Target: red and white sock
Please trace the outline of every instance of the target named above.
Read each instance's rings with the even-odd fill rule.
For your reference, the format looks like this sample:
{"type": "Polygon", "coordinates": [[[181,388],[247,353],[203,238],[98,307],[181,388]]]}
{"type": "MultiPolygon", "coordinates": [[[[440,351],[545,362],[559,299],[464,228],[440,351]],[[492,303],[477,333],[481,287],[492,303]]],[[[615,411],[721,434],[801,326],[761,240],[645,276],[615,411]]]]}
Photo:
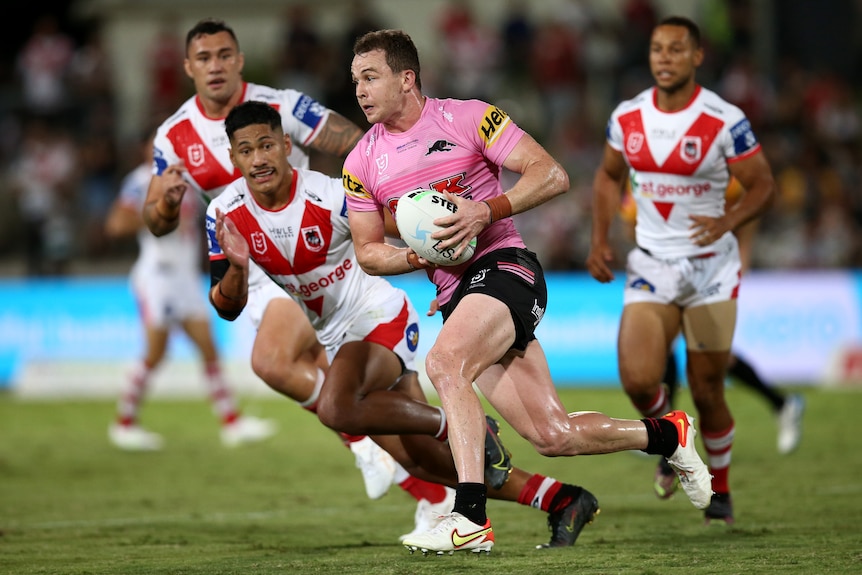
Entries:
{"type": "Polygon", "coordinates": [[[210,362],[205,365],[205,380],[213,407],[213,411],[220,419],[223,424],[229,424],[235,421],[239,416],[239,412],[233,394],[224,380],[220,366],[217,362],[210,362]]]}
{"type": "Polygon", "coordinates": [[[718,432],[709,432],[701,430],[702,438],[707,454],[707,461],[710,472],[713,476],[712,481],[713,492],[725,494],[730,492],[728,479],[735,428],[735,423],[728,428],[718,432]]]}
{"type": "Polygon", "coordinates": [[[647,404],[641,404],[633,403],[636,409],[645,417],[659,418],[671,410],[670,399],[665,385],[660,385],[657,392],[647,404]]]}
{"type": "Polygon", "coordinates": [[[117,422],[121,425],[134,425],[137,421],[140,408],[143,398],[146,393],[153,370],[145,361],[142,361],[134,367],[130,373],[126,384],[118,400],[117,407],[117,422]]]}

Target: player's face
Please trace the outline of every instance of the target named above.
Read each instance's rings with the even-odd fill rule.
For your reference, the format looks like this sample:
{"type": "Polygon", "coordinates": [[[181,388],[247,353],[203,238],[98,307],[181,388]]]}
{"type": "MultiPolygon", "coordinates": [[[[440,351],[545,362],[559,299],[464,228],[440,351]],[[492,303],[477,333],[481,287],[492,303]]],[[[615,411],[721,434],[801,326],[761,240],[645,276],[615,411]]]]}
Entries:
{"type": "Polygon", "coordinates": [[[381,50],[374,50],[369,52],[355,56],[351,66],[351,73],[355,86],[355,94],[360,107],[370,124],[381,123],[387,124],[395,123],[400,116],[402,111],[405,93],[404,73],[394,73],[386,62],[385,52],[381,50]]]}
{"type": "Polygon", "coordinates": [[[235,131],[231,143],[230,153],[233,164],[239,169],[256,199],[264,199],[267,206],[272,202],[289,196],[292,177],[292,168],[287,160],[291,147],[290,139],[279,130],[274,130],[267,124],[253,124],[235,131]]]}
{"type": "Polygon", "coordinates": [[[689,85],[693,85],[696,68],[701,64],[703,57],[702,49],[696,48],[686,28],[682,26],[663,25],[656,28],[652,35],[650,46],[649,60],[651,72],[659,89],[668,93],[674,93],[689,85]]]}
{"type": "Polygon", "coordinates": [[[184,64],[187,75],[193,80],[197,94],[203,99],[212,100],[225,105],[241,87],[242,79],[241,74],[244,63],[244,58],[233,39],[228,32],[219,32],[215,34],[198,36],[190,43],[184,64]]]}

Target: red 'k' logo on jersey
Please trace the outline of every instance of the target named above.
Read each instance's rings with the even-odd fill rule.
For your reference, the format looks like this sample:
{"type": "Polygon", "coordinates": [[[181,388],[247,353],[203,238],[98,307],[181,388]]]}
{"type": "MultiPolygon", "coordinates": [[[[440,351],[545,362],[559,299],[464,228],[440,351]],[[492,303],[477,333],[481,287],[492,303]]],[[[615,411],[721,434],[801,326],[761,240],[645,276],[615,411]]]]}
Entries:
{"type": "Polygon", "coordinates": [[[464,172],[430,183],[430,188],[440,193],[447,192],[456,195],[462,195],[471,189],[471,186],[461,184],[467,174],[464,172]]]}

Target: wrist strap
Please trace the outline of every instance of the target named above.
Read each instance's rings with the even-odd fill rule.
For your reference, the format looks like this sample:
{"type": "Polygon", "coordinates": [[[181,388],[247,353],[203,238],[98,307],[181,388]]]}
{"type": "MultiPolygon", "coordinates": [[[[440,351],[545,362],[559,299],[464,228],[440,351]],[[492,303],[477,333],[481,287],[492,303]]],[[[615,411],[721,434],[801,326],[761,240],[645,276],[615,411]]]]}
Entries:
{"type": "Polygon", "coordinates": [[[512,208],[510,200],[505,193],[485,201],[483,202],[489,207],[490,211],[489,224],[512,215],[512,208]]]}

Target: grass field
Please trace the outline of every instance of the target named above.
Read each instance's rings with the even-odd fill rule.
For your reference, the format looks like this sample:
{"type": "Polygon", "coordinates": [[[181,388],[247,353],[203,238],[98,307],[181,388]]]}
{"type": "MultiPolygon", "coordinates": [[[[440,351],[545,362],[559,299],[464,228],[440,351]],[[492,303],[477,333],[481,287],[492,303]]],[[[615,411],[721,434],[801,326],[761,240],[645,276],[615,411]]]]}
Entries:
{"type": "MultiPolygon", "coordinates": [[[[540,457],[503,424],[503,437],[520,467],[586,486],[598,496],[603,512],[582,534],[574,549],[536,551],[533,546],[548,539],[544,513],[498,500],[488,503],[498,543],[489,557],[464,554],[442,557],[410,555],[396,542],[399,535],[412,529],[414,502],[396,487],[378,502],[367,499],[351,454],[311,416],[284,399],[247,400],[246,411],[279,420],[281,433],[267,443],[227,451],[218,441],[215,423],[206,402],[154,400],[144,407],[144,423],[165,436],[166,448],[160,453],[132,454],[115,451],[107,442],[106,429],[113,413],[113,402],[21,402],[10,396],[0,396],[0,574],[120,575],[147,574],[422,574],[479,573],[484,575],[537,574],[837,574],[862,573],[862,392],[803,388],[807,401],[805,435],[799,451],[787,457],[776,454],[775,424],[764,403],[742,388],[727,390],[737,424],[731,479],[737,519],[735,526],[703,526],[702,515],[681,494],[669,501],[658,501],[650,490],[655,460],[629,453],[587,457],[550,459],[540,457]]],[[[570,410],[597,409],[622,418],[635,415],[619,388],[560,391],[570,410]]]]}

